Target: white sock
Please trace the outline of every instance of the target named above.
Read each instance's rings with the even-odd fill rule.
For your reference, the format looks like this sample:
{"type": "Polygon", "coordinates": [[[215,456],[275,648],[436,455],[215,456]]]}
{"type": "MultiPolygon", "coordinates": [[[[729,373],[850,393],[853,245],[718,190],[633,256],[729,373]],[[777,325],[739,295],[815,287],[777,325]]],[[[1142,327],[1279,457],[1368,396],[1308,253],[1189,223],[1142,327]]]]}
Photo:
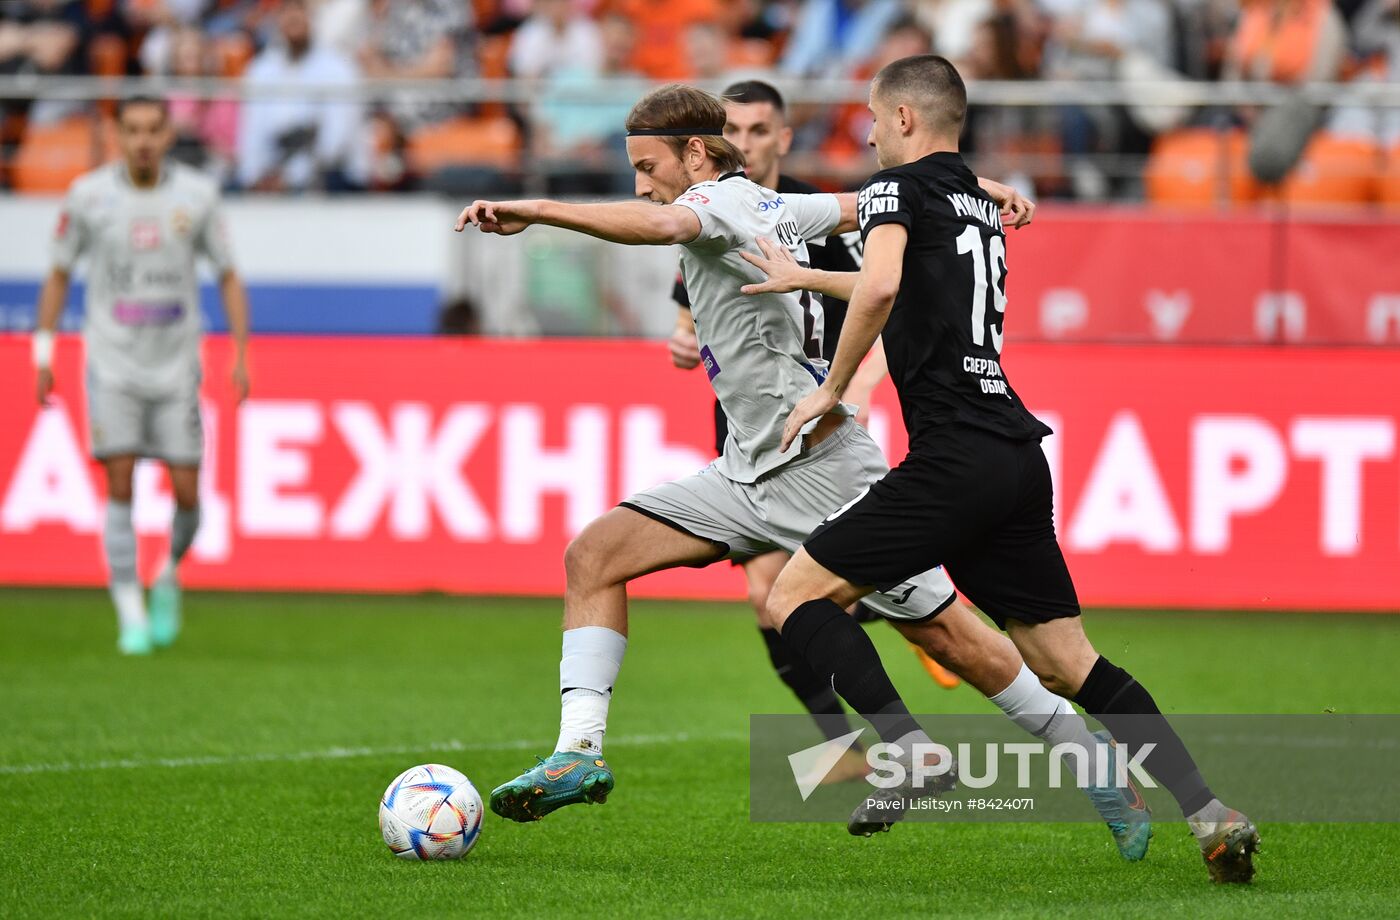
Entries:
{"type": "Polygon", "coordinates": [[[116,608],[120,627],[123,632],[132,629],[147,629],[147,615],[145,607],[143,589],[138,581],[111,584],[109,591],[116,608]]]}
{"type": "Polygon", "coordinates": [[[563,633],[560,668],[561,712],[560,732],[555,751],[580,751],[596,754],[601,753],[611,695],[621,666],[627,643],[626,637],[610,628],[590,626],[567,630],[563,633]]]}
{"type": "Polygon", "coordinates": [[[104,552],[109,574],[109,587],[122,629],[146,626],[146,615],[143,596],[137,572],[137,543],[132,522],[132,503],[109,500],[106,506],[103,537],[104,552]]]}
{"type": "Polygon", "coordinates": [[[164,579],[173,579],[180,563],[194,541],[200,522],[200,509],[198,505],[191,509],[182,509],[177,506],[173,516],[170,541],[170,555],[165,568],[158,577],[164,579]]]}
{"type": "MultiPolygon", "coordinates": [[[[1107,779],[1107,761],[1100,766],[1099,742],[1093,736],[1083,718],[1076,712],[1068,701],[1046,689],[1032,671],[1023,663],[1018,675],[1004,690],[990,698],[1012,721],[1034,736],[1042,739],[1052,746],[1063,743],[1071,743],[1088,753],[1087,775],[1091,782],[1102,785],[1098,779],[1107,779]]],[[[1066,756],[1067,765],[1078,767],[1066,756]]]]}
{"type": "Polygon", "coordinates": [[[108,500],[105,511],[103,538],[104,553],[109,575],[109,583],[114,584],[138,581],[137,570],[137,542],[132,521],[132,503],[108,500]]]}

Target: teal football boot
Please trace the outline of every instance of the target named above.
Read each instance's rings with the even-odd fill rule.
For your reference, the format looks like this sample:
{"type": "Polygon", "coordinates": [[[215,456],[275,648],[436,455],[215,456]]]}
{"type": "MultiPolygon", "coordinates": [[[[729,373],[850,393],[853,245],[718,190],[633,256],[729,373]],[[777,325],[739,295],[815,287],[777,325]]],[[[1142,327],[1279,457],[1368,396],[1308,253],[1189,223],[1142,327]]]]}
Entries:
{"type": "Polygon", "coordinates": [[[120,653],[127,656],[143,656],[151,653],[153,646],[150,630],[145,624],[120,629],[117,646],[120,653]]]}
{"type": "Polygon", "coordinates": [[[179,633],[181,626],[181,590],[173,571],[167,570],[153,583],[149,594],[148,609],[150,624],[150,638],[153,645],[162,648],[172,645],[179,633]]]}
{"type": "Polygon", "coordinates": [[[553,753],[547,760],[538,758],[538,765],[516,778],[494,789],[490,796],[490,807],[498,815],[521,823],[535,821],[563,806],[579,803],[602,804],[614,787],[614,777],[601,756],[583,752],[561,752],[553,753]]]}
{"type": "Polygon", "coordinates": [[[1121,856],[1127,861],[1141,861],[1146,855],[1151,836],[1150,809],[1130,779],[1126,787],[1118,787],[1112,780],[1117,774],[1118,747],[1106,730],[1094,733],[1094,738],[1108,746],[1109,759],[1108,774],[1111,782],[1106,786],[1088,786],[1085,791],[1110,830],[1121,856]]]}

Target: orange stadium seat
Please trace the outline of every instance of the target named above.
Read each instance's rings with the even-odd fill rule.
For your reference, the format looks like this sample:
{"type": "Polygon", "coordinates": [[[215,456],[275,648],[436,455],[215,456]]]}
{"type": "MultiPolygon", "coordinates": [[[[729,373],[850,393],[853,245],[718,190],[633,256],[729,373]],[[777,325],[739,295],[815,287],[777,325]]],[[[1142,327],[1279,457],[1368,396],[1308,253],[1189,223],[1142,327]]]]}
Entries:
{"type": "Polygon", "coordinates": [[[10,177],[13,188],[20,193],[45,194],[64,192],[76,177],[96,166],[98,161],[92,122],[88,117],[82,116],[51,124],[41,125],[30,124],[10,165],[10,177]]]}
{"type": "Polygon", "coordinates": [[[1154,144],[1144,175],[1147,199],[1152,203],[1177,207],[1209,207],[1228,201],[1237,203],[1253,200],[1257,194],[1257,185],[1249,174],[1246,162],[1247,140],[1241,131],[1222,132],[1203,128],[1187,128],[1161,135],[1154,144]]]}
{"type": "Polygon", "coordinates": [[[1270,190],[1266,197],[1300,207],[1344,207],[1371,204],[1377,197],[1377,185],[1383,165],[1382,151],[1375,142],[1363,138],[1331,136],[1322,132],[1310,140],[1300,161],[1276,190],[1270,190]]]}
{"type": "Polygon", "coordinates": [[[445,167],[464,165],[481,165],[507,169],[514,167],[521,145],[520,133],[513,121],[503,117],[489,118],[460,118],[421,129],[408,138],[407,157],[410,169],[418,175],[427,175],[445,167]]]}

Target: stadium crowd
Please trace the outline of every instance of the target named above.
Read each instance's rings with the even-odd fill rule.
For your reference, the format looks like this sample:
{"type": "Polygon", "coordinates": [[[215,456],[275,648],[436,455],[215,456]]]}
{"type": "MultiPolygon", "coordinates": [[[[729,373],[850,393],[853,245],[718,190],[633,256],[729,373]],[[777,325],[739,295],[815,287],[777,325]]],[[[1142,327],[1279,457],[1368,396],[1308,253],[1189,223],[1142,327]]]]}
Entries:
{"type": "MultiPolygon", "coordinates": [[[[1400,0],[807,0],[131,0],[0,0],[0,75],[215,77],[276,86],[354,84],[366,78],[515,77],[534,81],[529,105],[433,101],[407,92],[367,103],[281,96],[247,101],[176,92],[170,99],[180,158],[216,172],[230,189],[259,191],[511,188],[525,167],[553,194],[630,190],[630,178],[618,174],[621,117],[648,81],[687,80],[717,85],[739,76],[866,79],[889,60],[931,50],[949,57],[972,80],[1075,80],[1097,84],[1240,79],[1290,85],[1351,80],[1400,82],[1400,0]]],[[[1271,111],[1095,105],[974,108],[964,143],[985,171],[1018,177],[1044,197],[1139,196],[1152,179],[1142,168],[1154,146],[1180,158],[1203,156],[1203,139],[1255,135],[1250,154],[1255,176],[1275,179],[1296,163],[1309,136],[1324,133],[1332,147],[1323,155],[1377,167],[1400,142],[1400,109],[1321,109],[1297,98],[1271,111]]],[[[108,106],[46,97],[41,90],[31,98],[0,98],[1,184],[23,191],[56,191],[110,144],[100,118],[108,106]]],[[[840,185],[868,170],[867,115],[861,104],[794,107],[795,153],[808,174],[840,185]]]]}

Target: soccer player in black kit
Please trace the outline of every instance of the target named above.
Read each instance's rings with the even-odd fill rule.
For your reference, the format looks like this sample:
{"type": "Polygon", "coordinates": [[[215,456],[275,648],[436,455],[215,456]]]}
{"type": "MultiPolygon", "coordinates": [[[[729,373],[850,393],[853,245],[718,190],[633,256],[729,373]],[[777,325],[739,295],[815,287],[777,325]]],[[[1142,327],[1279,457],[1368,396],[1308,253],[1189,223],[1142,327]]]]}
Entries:
{"type": "Polygon", "coordinates": [[[877,74],[871,87],[872,139],[881,168],[858,194],[858,216],[865,247],[859,275],[814,272],[775,259],[749,259],[771,273],[774,283],[824,292],[851,301],[834,362],[824,383],[798,404],[785,424],[786,444],[804,423],[835,408],[861,359],[883,329],[884,346],[910,438],[910,455],[859,499],[826,519],[783,570],[769,596],[769,616],[797,653],[813,662],[856,711],[888,717],[908,713],[864,633],[843,610],[865,594],[942,563],[958,588],[1008,633],[1042,683],[1100,720],[1130,751],[1154,744],[1142,765],[1175,797],[1196,837],[1213,882],[1249,882],[1260,836],[1248,818],[1218,801],[1146,688],[1094,650],[1083,630],[1077,596],[1054,534],[1051,478],[1039,441],[1051,431],[1024,408],[1001,367],[1006,268],[1005,239],[997,208],[982,191],[957,150],[966,111],[966,90],[955,68],[940,56],[924,55],[894,61],[877,74]]]}

